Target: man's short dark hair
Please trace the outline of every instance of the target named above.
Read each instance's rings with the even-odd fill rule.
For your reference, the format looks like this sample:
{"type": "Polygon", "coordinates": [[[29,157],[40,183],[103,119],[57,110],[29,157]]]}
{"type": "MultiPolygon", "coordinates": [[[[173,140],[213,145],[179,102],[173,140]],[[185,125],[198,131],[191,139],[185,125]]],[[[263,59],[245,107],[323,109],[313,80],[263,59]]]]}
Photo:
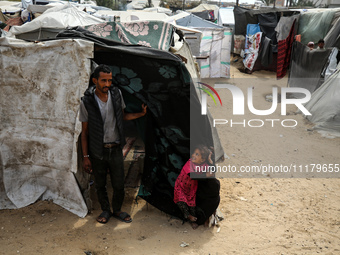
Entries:
{"type": "Polygon", "coordinates": [[[100,64],[100,65],[96,67],[92,75],[92,77],[98,79],[99,77],[100,72],[107,73],[112,73],[112,71],[109,66],[102,64],[100,64]]]}
{"type": "Polygon", "coordinates": [[[318,45],[320,43],[324,43],[324,41],[325,40],[321,39],[318,41],[318,45]]]}

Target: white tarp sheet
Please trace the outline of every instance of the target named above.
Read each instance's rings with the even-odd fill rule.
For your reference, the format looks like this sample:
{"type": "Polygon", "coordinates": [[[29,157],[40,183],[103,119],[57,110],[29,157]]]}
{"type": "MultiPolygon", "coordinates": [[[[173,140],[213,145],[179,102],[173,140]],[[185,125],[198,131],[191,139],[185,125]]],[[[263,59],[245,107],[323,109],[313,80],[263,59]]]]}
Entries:
{"type": "Polygon", "coordinates": [[[221,77],[226,78],[230,78],[230,60],[231,44],[232,34],[230,28],[217,29],[213,28],[195,28],[201,31],[203,35],[200,47],[200,56],[209,56],[205,59],[199,59],[198,61],[200,65],[201,71],[201,78],[219,78],[221,77]]]}
{"type": "Polygon", "coordinates": [[[2,1],[0,1],[0,8],[2,12],[20,12],[21,10],[21,4],[22,6],[21,2],[2,1]]]}
{"type": "Polygon", "coordinates": [[[16,35],[36,31],[40,29],[48,28],[57,29],[64,29],[69,26],[73,27],[74,26],[87,26],[95,24],[103,23],[104,21],[85,12],[79,10],[75,7],[71,5],[60,6],[54,7],[45,11],[42,15],[32,21],[25,24],[21,26],[15,26],[11,27],[10,32],[14,35],[16,35]]]}
{"type": "Polygon", "coordinates": [[[100,10],[95,13],[92,15],[99,18],[104,19],[107,21],[114,21],[114,16],[119,17],[120,22],[142,21],[158,21],[162,20],[162,21],[166,20],[169,16],[164,13],[149,12],[139,11],[118,11],[112,10],[114,11],[104,10],[100,10]]]}
{"type": "Polygon", "coordinates": [[[228,7],[230,8],[220,8],[219,11],[218,21],[218,25],[222,26],[225,25],[230,25],[228,26],[234,27],[235,23],[233,10],[234,8],[232,7],[228,7]]]}
{"type": "Polygon", "coordinates": [[[88,211],[74,175],[77,170],[77,141],[81,127],[80,123],[77,119],[80,99],[87,86],[91,67],[90,60],[93,56],[94,43],[81,40],[74,40],[70,39],[33,43],[29,43],[16,39],[0,38],[0,147],[0,209],[13,209],[23,207],[35,202],[37,199],[50,200],[81,217],[85,217],[88,211]]]}

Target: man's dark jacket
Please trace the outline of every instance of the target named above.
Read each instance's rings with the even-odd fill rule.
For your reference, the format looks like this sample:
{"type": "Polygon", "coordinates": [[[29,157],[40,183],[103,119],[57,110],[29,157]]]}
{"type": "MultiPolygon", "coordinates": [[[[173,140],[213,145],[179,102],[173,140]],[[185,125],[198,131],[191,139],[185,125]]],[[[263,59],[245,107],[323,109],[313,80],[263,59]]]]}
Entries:
{"type": "MultiPolygon", "coordinates": [[[[89,138],[88,142],[89,154],[91,156],[99,159],[103,159],[103,154],[104,144],[103,140],[104,136],[104,125],[98,104],[95,98],[95,86],[90,86],[83,95],[85,96],[81,98],[83,102],[88,113],[88,120],[89,138]]],[[[113,107],[116,120],[116,123],[120,139],[120,145],[122,149],[125,144],[125,138],[123,130],[123,119],[122,102],[120,93],[118,87],[111,86],[108,93],[111,93],[111,100],[113,104],[113,107]]]]}

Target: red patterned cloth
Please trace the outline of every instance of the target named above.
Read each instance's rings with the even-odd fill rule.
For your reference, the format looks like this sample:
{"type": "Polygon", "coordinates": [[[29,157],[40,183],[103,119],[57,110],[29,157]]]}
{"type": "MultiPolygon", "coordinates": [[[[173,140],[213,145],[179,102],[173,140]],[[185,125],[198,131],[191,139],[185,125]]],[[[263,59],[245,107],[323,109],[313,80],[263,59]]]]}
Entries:
{"type": "Polygon", "coordinates": [[[288,37],[284,40],[282,40],[278,41],[278,45],[277,66],[277,79],[279,79],[283,78],[286,74],[288,67],[290,63],[291,52],[292,50],[292,45],[294,41],[295,32],[294,31],[296,20],[295,20],[290,30],[288,37]]]}
{"type": "Polygon", "coordinates": [[[11,18],[6,21],[7,26],[4,29],[4,31],[8,32],[10,30],[11,26],[21,26],[23,23],[22,19],[20,18],[22,17],[14,17],[16,18],[11,18]]]}
{"type": "Polygon", "coordinates": [[[247,39],[245,51],[245,58],[243,61],[245,68],[249,69],[251,71],[253,68],[256,61],[258,57],[259,51],[261,44],[262,32],[258,32],[253,35],[251,35],[247,36],[247,39]]]}
{"type": "MultiPolygon", "coordinates": [[[[181,172],[176,180],[174,190],[174,201],[175,203],[180,202],[178,201],[184,202],[189,206],[196,206],[196,194],[198,183],[198,181],[190,178],[190,172],[194,172],[196,168],[198,165],[192,163],[190,159],[189,159],[182,169],[181,172]]],[[[209,166],[207,164],[203,164],[198,166],[201,168],[202,169],[209,166]]]]}

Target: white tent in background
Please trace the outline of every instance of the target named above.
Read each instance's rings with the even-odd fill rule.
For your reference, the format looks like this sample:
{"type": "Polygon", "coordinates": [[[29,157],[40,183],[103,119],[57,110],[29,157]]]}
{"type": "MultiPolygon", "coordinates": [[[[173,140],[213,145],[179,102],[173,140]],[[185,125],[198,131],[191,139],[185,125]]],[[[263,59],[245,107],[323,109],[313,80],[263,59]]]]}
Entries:
{"type": "Polygon", "coordinates": [[[166,19],[169,16],[164,13],[149,12],[139,11],[129,11],[127,12],[122,12],[120,19],[121,22],[138,21],[158,21],[166,19]]]}
{"type": "Polygon", "coordinates": [[[2,12],[8,12],[13,14],[13,18],[15,16],[19,16],[22,7],[22,3],[20,2],[1,1],[0,1],[0,8],[2,12]]]}
{"type": "Polygon", "coordinates": [[[91,15],[84,12],[71,5],[62,5],[47,10],[41,15],[37,18],[30,22],[26,23],[21,26],[13,26],[9,32],[17,38],[21,39],[25,39],[36,40],[48,38],[54,38],[57,33],[62,30],[68,27],[79,26],[86,26],[96,24],[103,23],[104,21],[91,15]]]}
{"type": "Polygon", "coordinates": [[[214,15],[215,19],[218,19],[219,11],[219,7],[217,5],[207,4],[201,4],[196,7],[192,9],[188,10],[187,11],[191,13],[195,12],[196,13],[212,10],[214,11],[214,15]]]}
{"type": "Polygon", "coordinates": [[[339,63],[335,72],[328,78],[324,84],[313,93],[310,101],[303,106],[313,115],[305,116],[308,120],[315,124],[314,129],[319,130],[328,135],[340,137],[340,63],[339,63]]]}
{"type": "Polygon", "coordinates": [[[201,78],[222,78],[220,77],[229,78],[230,76],[230,62],[231,40],[232,36],[230,28],[220,26],[208,21],[202,19],[192,14],[181,19],[176,19],[176,24],[181,26],[185,26],[196,29],[202,32],[202,39],[200,45],[199,56],[197,56],[197,61],[200,65],[201,78]]]}
{"type": "Polygon", "coordinates": [[[219,11],[218,18],[218,22],[217,24],[221,26],[228,27],[230,28],[232,33],[231,50],[233,53],[234,49],[234,38],[235,22],[234,15],[233,11],[234,7],[229,7],[225,8],[220,8],[219,11]]]}
{"type": "Polygon", "coordinates": [[[152,7],[150,8],[146,8],[142,10],[145,12],[149,12],[164,13],[170,15],[172,14],[172,11],[169,9],[161,7],[152,7]]]}
{"type": "Polygon", "coordinates": [[[163,21],[169,17],[169,16],[164,13],[149,12],[139,11],[114,11],[100,10],[93,14],[93,16],[103,19],[107,21],[114,21],[115,17],[121,22],[142,21],[158,21],[162,20],[163,21]]]}
{"type": "Polygon", "coordinates": [[[175,25],[176,24],[176,20],[180,19],[189,15],[191,14],[189,13],[184,11],[180,11],[180,12],[174,15],[170,16],[163,20],[163,21],[168,22],[175,25]]]}

